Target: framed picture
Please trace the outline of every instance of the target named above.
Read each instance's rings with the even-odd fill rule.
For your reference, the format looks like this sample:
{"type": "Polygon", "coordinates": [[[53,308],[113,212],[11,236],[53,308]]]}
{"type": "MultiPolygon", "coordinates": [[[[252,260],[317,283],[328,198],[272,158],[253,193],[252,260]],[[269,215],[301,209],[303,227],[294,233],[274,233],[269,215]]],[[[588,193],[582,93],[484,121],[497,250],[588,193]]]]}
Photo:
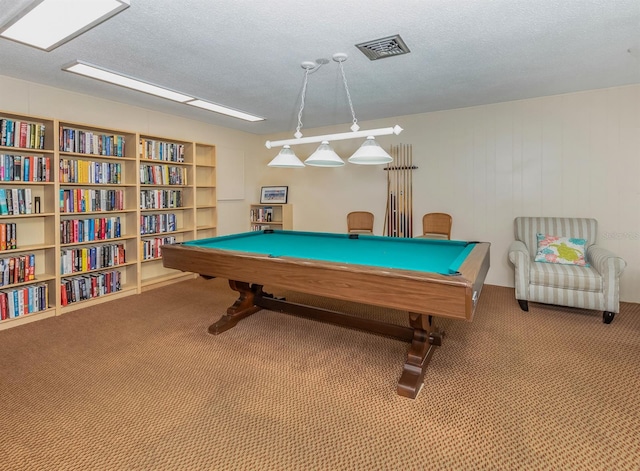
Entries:
{"type": "Polygon", "coordinates": [[[271,203],[276,204],[286,204],[288,197],[288,186],[267,186],[261,188],[260,204],[267,204],[271,203]]]}

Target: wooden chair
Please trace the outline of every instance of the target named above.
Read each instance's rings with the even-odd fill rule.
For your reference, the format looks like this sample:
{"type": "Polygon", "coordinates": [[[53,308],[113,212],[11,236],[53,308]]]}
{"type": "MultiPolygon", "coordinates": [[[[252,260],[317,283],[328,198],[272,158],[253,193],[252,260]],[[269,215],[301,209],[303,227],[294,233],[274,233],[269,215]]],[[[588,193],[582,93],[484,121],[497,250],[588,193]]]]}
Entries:
{"type": "Polygon", "coordinates": [[[446,213],[428,213],[423,216],[423,233],[422,237],[427,238],[450,239],[452,223],[452,216],[446,213]]]}
{"type": "Polygon", "coordinates": [[[364,211],[356,211],[350,212],[347,216],[347,224],[349,233],[365,233],[373,234],[374,219],[374,215],[372,213],[364,211]]]}

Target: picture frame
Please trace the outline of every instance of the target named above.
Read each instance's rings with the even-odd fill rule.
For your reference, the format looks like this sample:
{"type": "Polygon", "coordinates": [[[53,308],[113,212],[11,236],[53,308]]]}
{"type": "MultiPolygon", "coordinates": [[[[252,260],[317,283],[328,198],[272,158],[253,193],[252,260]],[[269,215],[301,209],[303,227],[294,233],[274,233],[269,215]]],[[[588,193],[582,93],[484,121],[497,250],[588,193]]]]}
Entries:
{"type": "Polygon", "coordinates": [[[286,204],[288,199],[288,186],[266,186],[261,188],[260,204],[286,204]]]}

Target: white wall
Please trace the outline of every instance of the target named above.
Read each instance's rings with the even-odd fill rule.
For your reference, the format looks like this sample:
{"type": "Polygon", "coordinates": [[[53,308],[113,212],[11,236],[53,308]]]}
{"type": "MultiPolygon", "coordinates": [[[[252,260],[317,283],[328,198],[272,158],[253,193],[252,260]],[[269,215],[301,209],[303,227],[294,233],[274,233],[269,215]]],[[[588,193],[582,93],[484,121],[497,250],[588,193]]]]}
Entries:
{"type": "MultiPolygon", "coordinates": [[[[438,211],[447,212],[453,215],[453,239],[491,241],[492,260],[487,283],[513,287],[513,269],[508,261],[507,250],[513,238],[513,219],[517,216],[593,217],[599,221],[599,243],[624,258],[629,263],[621,281],[621,297],[623,301],[640,302],[640,140],[640,85],[629,86],[525,100],[360,123],[362,130],[399,124],[405,129],[400,136],[382,137],[378,139],[385,148],[402,143],[412,145],[414,164],[419,167],[413,174],[414,228],[419,232],[423,213],[438,211]]],[[[294,206],[294,229],[345,232],[347,213],[352,210],[370,210],[376,215],[375,232],[382,235],[386,198],[386,172],[379,167],[363,167],[348,164],[341,168],[272,169],[265,166],[278,151],[263,149],[253,165],[249,164],[247,197],[257,200],[261,185],[289,185],[290,201],[294,206]],[[251,195],[251,180],[255,181],[251,195]]],[[[334,149],[347,158],[361,141],[335,141],[334,149]]],[[[347,131],[349,124],[305,131],[305,136],[347,131]]],[[[292,147],[302,160],[309,155],[316,145],[292,147]]],[[[267,137],[272,140],[292,137],[289,133],[267,137]]]]}

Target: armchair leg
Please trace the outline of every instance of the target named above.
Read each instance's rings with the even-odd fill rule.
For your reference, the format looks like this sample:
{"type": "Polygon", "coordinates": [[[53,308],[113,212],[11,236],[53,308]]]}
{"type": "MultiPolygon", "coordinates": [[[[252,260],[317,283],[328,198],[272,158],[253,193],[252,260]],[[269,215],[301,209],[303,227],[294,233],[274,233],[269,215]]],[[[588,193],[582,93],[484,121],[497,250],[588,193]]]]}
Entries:
{"type": "Polygon", "coordinates": [[[526,300],[517,300],[521,309],[526,312],[528,312],[528,301],[526,300]]]}
{"type": "Polygon", "coordinates": [[[615,314],[615,313],[608,311],[604,311],[603,314],[603,323],[608,324],[609,324],[613,321],[615,314]]]}

